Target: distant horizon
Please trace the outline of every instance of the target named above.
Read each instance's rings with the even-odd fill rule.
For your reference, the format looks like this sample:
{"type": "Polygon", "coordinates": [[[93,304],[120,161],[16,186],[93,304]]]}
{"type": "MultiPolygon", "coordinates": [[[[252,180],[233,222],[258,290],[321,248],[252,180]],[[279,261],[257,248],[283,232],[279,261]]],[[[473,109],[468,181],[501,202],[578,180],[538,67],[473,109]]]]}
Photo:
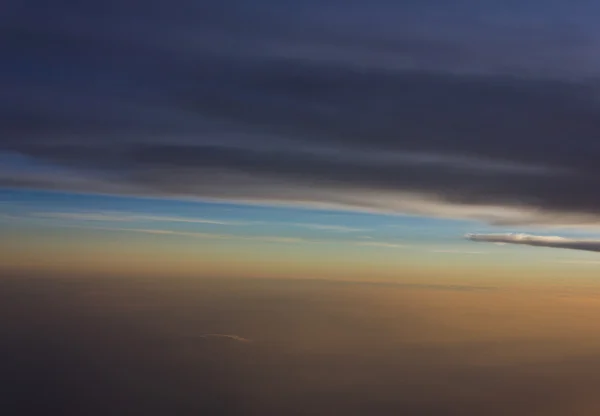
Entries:
{"type": "MultiPolygon", "coordinates": [[[[532,275],[556,275],[574,267],[583,278],[598,270],[593,253],[544,249],[532,251],[524,246],[518,247],[474,244],[464,239],[464,235],[478,229],[484,234],[507,228],[469,221],[440,219],[406,215],[391,215],[345,211],[216,203],[170,199],[153,199],[151,205],[147,199],[25,190],[2,190],[0,194],[0,225],[4,230],[2,240],[4,269],[38,272],[44,271],[92,274],[181,275],[207,277],[212,274],[221,276],[278,277],[296,278],[305,275],[329,279],[415,280],[417,275],[424,279],[472,277],[478,273],[496,278],[508,278],[520,268],[532,275]],[[109,255],[110,261],[103,261],[109,255]]],[[[561,229],[562,234],[581,239],[595,237],[596,233],[561,229]]]]}

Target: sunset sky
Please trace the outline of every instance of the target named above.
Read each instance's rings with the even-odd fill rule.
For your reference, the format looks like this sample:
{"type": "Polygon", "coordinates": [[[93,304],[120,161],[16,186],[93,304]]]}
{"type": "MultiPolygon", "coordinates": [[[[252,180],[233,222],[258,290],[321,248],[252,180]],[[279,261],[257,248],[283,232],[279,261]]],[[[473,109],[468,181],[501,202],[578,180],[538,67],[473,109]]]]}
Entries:
{"type": "Polygon", "coordinates": [[[592,239],[600,236],[598,211],[600,182],[598,84],[600,32],[596,20],[600,6],[592,1],[503,2],[464,0],[450,3],[443,1],[374,2],[235,0],[221,2],[161,1],[53,2],[52,6],[31,0],[3,5],[0,24],[4,35],[0,106],[0,219],[3,265],[12,270],[30,268],[51,270],[246,275],[393,278],[418,273],[431,276],[485,272],[509,276],[521,267],[534,274],[571,272],[581,276],[599,271],[597,254],[545,248],[474,243],[463,238],[465,233],[526,233],[534,235],[592,239]]]}
{"type": "Polygon", "coordinates": [[[282,416],[455,416],[597,416],[600,412],[600,99],[600,2],[591,0],[5,0],[0,2],[0,388],[7,415],[282,416]]]}
{"type": "Polygon", "coordinates": [[[3,268],[12,271],[81,274],[192,276],[326,278],[375,281],[386,280],[431,282],[435,280],[497,284],[498,277],[506,283],[515,283],[514,273],[527,273],[528,278],[557,278],[569,272],[572,277],[592,278],[600,265],[599,253],[522,245],[476,243],[464,237],[468,233],[529,232],[538,236],[555,234],[576,239],[594,239],[599,233],[584,228],[506,227],[492,226],[480,221],[368,212],[245,204],[229,202],[207,202],[174,198],[111,196],[63,192],[6,189],[0,192],[0,220],[3,268]]]}

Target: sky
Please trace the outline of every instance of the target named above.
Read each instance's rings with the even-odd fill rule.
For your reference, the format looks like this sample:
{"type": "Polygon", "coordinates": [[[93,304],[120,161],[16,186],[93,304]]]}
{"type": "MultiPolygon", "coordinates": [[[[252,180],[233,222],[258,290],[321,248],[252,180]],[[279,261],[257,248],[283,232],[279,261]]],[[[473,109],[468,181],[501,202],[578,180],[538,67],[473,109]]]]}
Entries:
{"type": "Polygon", "coordinates": [[[103,3],[28,0],[3,3],[0,16],[4,64],[0,77],[0,219],[3,268],[51,272],[277,276],[376,279],[514,275],[517,270],[550,277],[570,270],[589,277],[600,267],[597,253],[571,249],[592,246],[600,236],[598,209],[600,108],[598,83],[600,31],[594,19],[600,8],[594,1],[403,1],[258,1],[224,0],[219,2],[110,0],[103,3]],[[511,244],[509,233],[525,233],[533,238],[567,237],[577,243],[569,247],[511,244]],[[479,238],[465,239],[467,233],[481,234],[479,238]]]}
{"type": "Polygon", "coordinates": [[[100,0],[0,0],[0,388],[8,414],[113,415],[346,415],[543,416],[599,415],[600,370],[600,141],[600,2],[589,0],[100,0]]]}

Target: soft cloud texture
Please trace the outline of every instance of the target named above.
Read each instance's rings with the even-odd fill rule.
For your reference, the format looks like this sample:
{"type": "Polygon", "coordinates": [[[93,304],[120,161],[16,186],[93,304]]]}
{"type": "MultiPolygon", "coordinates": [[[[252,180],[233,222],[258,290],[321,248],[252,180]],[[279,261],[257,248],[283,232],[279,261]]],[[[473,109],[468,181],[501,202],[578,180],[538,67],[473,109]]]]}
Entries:
{"type": "Polygon", "coordinates": [[[88,221],[113,222],[177,222],[197,224],[220,225],[244,225],[247,223],[215,220],[211,219],[184,217],[165,216],[157,215],[147,215],[132,213],[118,212],[97,212],[92,211],[88,212],[35,212],[30,215],[36,217],[68,220],[73,221],[88,221]]]}
{"type": "Polygon", "coordinates": [[[0,186],[54,189],[100,193],[208,199],[382,211],[481,220],[496,224],[598,224],[600,174],[598,83],[600,32],[594,18],[600,11],[596,1],[511,3],[465,0],[449,4],[436,0],[400,2],[340,2],[336,0],[289,2],[227,0],[222,2],[108,0],[102,6],[55,1],[51,8],[39,0],[26,0],[3,7],[0,19],[6,65],[0,76],[0,186]]]}
{"type": "Polygon", "coordinates": [[[584,239],[574,239],[555,236],[539,236],[524,234],[467,234],[465,237],[469,240],[477,242],[487,242],[503,244],[517,244],[541,247],[547,247],[600,252],[600,240],[584,239]]]}
{"type": "Polygon", "coordinates": [[[367,231],[367,229],[350,227],[338,225],[315,224],[295,223],[293,226],[314,230],[323,231],[327,231],[343,233],[351,233],[358,232],[367,231]]]}

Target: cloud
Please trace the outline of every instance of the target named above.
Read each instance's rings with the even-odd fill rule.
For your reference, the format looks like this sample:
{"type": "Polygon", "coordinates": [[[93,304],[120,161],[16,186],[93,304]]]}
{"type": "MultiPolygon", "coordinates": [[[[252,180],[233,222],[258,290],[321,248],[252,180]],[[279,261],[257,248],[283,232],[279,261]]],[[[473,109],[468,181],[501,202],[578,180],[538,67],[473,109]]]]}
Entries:
{"type": "MultiPolygon", "coordinates": [[[[60,219],[75,221],[121,222],[176,222],[198,224],[236,226],[279,224],[275,222],[255,221],[251,222],[217,220],[204,218],[185,217],[156,215],[148,215],[136,213],[130,213],[118,211],[88,211],[84,212],[34,212],[29,215],[34,217],[60,219]]],[[[346,233],[366,231],[367,229],[336,225],[305,223],[281,223],[281,224],[310,229],[335,232],[346,233]]]]}
{"type": "Polygon", "coordinates": [[[557,260],[553,262],[556,263],[574,265],[600,265],[600,260],[557,260]]]}
{"type": "Polygon", "coordinates": [[[336,225],[305,223],[284,223],[260,221],[247,222],[239,221],[229,221],[201,218],[139,214],[116,211],[87,211],[85,212],[34,212],[28,215],[35,217],[76,221],[109,222],[176,222],[198,224],[233,226],[264,225],[273,224],[279,224],[321,231],[327,231],[339,233],[351,233],[367,231],[367,229],[336,225]]]}
{"type": "Polygon", "coordinates": [[[531,246],[557,248],[589,251],[596,252],[600,252],[600,240],[586,239],[574,239],[555,236],[539,236],[524,234],[467,234],[465,237],[469,240],[477,242],[484,242],[527,245],[531,246]]]}
{"type": "Polygon", "coordinates": [[[407,248],[408,246],[406,245],[393,243],[381,242],[371,241],[367,241],[369,242],[358,242],[354,244],[360,246],[385,248],[398,249],[407,248]]]}
{"type": "Polygon", "coordinates": [[[128,232],[170,236],[177,236],[193,238],[216,240],[239,240],[283,244],[346,244],[362,246],[399,249],[410,247],[406,245],[385,242],[371,241],[358,241],[351,239],[337,240],[315,239],[267,235],[254,235],[232,234],[185,231],[180,231],[164,229],[136,228],[116,227],[85,225],[63,225],[62,226],[91,230],[117,232],[128,232]]]}
{"type": "Polygon", "coordinates": [[[447,254],[468,254],[466,255],[474,254],[472,255],[479,254],[486,254],[486,252],[478,251],[457,250],[447,249],[434,249],[436,250],[431,250],[432,253],[447,254]]]}
{"type": "Polygon", "coordinates": [[[313,224],[312,224],[297,223],[292,225],[299,227],[311,229],[316,230],[339,232],[346,233],[367,231],[365,230],[367,229],[350,227],[338,225],[313,224]]]}
{"type": "Polygon", "coordinates": [[[241,337],[236,335],[226,334],[203,334],[199,336],[200,338],[211,339],[226,339],[235,341],[243,343],[249,343],[253,342],[249,339],[241,337]]]}
{"type": "Polygon", "coordinates": [[[135,232],[160,235],[170,235],[197,238],[217,239],[226,240],[244,240],[277,243],[295,244],[302,243],[319,243],[324,241],[291,237],[269,236],[255,236],[228,234],[207,233],[199,232],[173,231],[174,230],[156,229],[128,228],[104,227],[90,227],[85,226],[77,228],[93,229],[96,230],[127,232],[135,232]]]}
{"type": "Polygon", "coordinates": [[[174,222],[193,223],[215,225],[244,225],[247,223],[224,221],[200,218],[180,217],[153,215],[131,214],[120,212],[106,212],[103,211],[99,212],[37,212],[30,214],[36,217],[62,219],[77,221],[97,221],[120,222],[141,221],[164,222],[174,222]]]}
{"type": "Polygon", "coordinates": [[[496,224],[600,224],[598,213],[600,176],[598,138],[600,131],[597,74],[600,62],[595,53],[600,41],[593,18],[600,11],[594,2],[576,0],[577,8],[555,3],[543,10],[468,0],[459,2],[460,14],[438,0],[415,2],[353,2],[352,8],[335,0],[288,2],[227,0],[202,4],[188,0],[152,0],[142,14],[133,0],[110,0],[103,13],[85,5],[74,8],[61,1],[48,11],[39,0],[25,0],[24,6],[3,11],[0,24],[7,67],[0,76],[3,93],[0,102],[0,186],[216,200],[392,212],[481,220],[496,224]]]}

